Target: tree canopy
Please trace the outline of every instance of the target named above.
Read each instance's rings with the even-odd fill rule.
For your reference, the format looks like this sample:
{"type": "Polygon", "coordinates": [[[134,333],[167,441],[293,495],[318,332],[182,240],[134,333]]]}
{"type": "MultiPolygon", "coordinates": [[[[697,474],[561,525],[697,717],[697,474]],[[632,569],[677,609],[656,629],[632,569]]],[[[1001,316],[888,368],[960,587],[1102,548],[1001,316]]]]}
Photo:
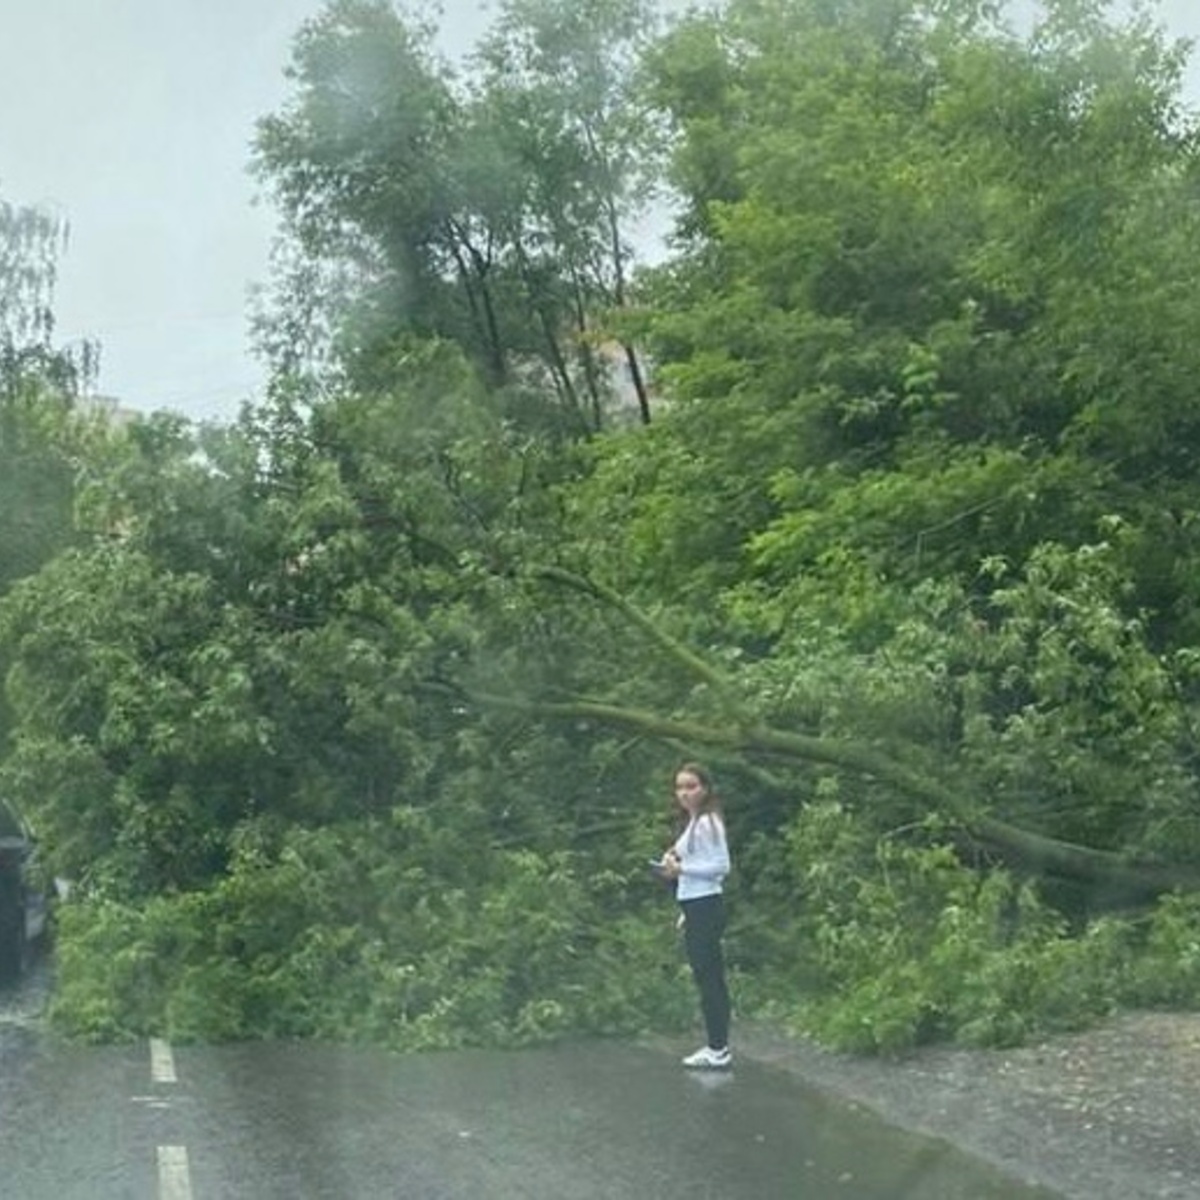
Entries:
{"type": "MultiPolygon", "coordinates": [[[[91,345],[69,351],[54,344],[53,294],[58,256],[67,237],[63,223],[40,209],[16,205],[0,197],[0,597],[16,580],[32,575],[59,550],[75,540],[72,511],[76,478],[87,433],[72,418],[74,401],[95,368],[96,350],[91,345]]],[[[10,720],[0,694],[0,748],[10,720]]]]}
{"type": "Polygon", "coordinates": [[[1195,481],[1196,129],[1178,91],[1183,55],[1146,17],[1056,0],[1028,32],[974,0],[738,0],[667,23],[632,1],[510,0],[460,75],[437,60],[431,31],[376,0],[335,0],[297,35],[290,101],[260,123],[254,161],[286,221],[280,275],[259,329],[275,370],[269,399],[227,428],[197,430],[162,414],[91,455],[71,546],[9,592],[0,611],[15,729],[2,778],[39,821],[52,867],[81,885],[63,914],[61,1022],[89,1037],[169,1029],[175,1036],[360,1035],[407,1046],[514,1040],[685,1021],[656,914],[664,899],[635,867],[666,838],[665,781],[676,757],[711,759],[723,780],[737,866],[731,946],[740,1005],[876,1049],[930,1036],[1007,1042],[1129,1003],[1194,1003],[1200,812],[1197,753],[1200,486],[1195,481]],[[638,266],[629,224],[653,194],[670,197],[676,221],[662,262],[638,266]],[[612,348],[637,387],[639,422],[612,418],[612,348]]]}
{"type": "MultiPolygon", "coordinates": [[[[625,225],[646,198],[655,156],[653,128],[635,87],[636,50],[652,33],[651,12],[640,0],[509,0],[461,81],[433,52],[431,28],[401,16],[386,0],[337,0],[298,35],[291,72],[297,95],[283,111],[260,121],[255,166],[283,212],[295,267],[281,279],[284,308],[264,323],[264,342],[285,365],[312,342],[364,381],[386,379],[396,335],[443,337],[458,344],[493,388],[530,383],[551,393],[577,431],[599,427],[609,386],[599,354],[606,338],[604,312],[625,307],[632,254],[625,225]],[[312,297],[314,277],[326,281],[320,297],[312,297]]],[[[637,381],[643,420],[650,414],[634,350],[626,344],[622,352],[637,381]]]]}

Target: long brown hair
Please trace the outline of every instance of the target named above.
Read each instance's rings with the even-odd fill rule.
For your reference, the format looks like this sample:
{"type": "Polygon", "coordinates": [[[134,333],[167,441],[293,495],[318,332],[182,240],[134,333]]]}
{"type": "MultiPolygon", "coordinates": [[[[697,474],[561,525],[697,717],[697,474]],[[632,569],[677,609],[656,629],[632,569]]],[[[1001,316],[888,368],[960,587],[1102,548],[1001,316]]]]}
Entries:
{"type": "Polygon", "coordinates": [[[672,798],[676,838],[683,832],[691,818],[689,814],[681,808],[674,796],[674,782],[681,773],[691,774],[700,782],[704,790],[703,802],[695,815],[699,817],[705,815],[714,815],[723,823],[723,808],[714,777],[709,769],[694,761],[684,761],[677,766],[672,776],[672,798]]]}

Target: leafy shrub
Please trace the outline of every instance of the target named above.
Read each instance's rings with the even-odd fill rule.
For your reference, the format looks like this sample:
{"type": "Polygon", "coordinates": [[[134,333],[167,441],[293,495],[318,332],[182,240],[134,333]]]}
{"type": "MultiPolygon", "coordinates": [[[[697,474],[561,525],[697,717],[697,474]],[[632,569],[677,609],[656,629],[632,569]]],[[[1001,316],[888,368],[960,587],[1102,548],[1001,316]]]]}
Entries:
{"type": "Polygon", "coordinates": [[[60,934],[60,982],[52,1013],[57,1026],[77,1037],[99,1040],[158,1033],[183,1041],[285,1036],[367,1040],[404,1049],[542,1041],[569,1033],[628,1033],[691,1016],[691,995],[680,983],[680,961],[666,926],[661,898],[609,872],[578,873],[570,855],[502,850],[473,859],[469,872],[439,844],[438,832],[421,815],[400,809],[391,821],[288,833],[275,848],[247,835],[230,873],[205,891],[161,896],[134,906],[86,896],[65,907],[60,934]]]}
{"type": "Polygon", "coordinates": [[[1140,930],[1138,952],[1130,964],[1123,986],[1123,998],[1127,1004],[1136,1006],[1193,1009],[1200,1004],[1200,895],[1170,895],[1163,899],[1140,930]]]}
{"type": "MultiPolygon", "coordinates": [[[[761,908],[784,934],[774,939],[777,952],[787,943],[792,950],[764,968],[771,978],[759,986],[756,1011],[784,1018],[836,1046],[863,1051],[894,1051],[926,1040],[949,1039],[988,1045],[1012,1044],[1048,1030],[1076,1027],[1109,1011],[1117,1004],[1128,948],[1119,922],[1099,922],[1083,937],[1071,937],[1062,918],[1040,900],[1033,889],[1000,870],[983,875],[964,866],[951,848],[926,838],[924,845],[874,840],[868,829],[835,801],[811,805],[795,822],[778,851],[791,870],[791,896],[761,895],[761,908]]],[[[771,879],[776,894],[785,884],[786,872],[771,879]]]]}

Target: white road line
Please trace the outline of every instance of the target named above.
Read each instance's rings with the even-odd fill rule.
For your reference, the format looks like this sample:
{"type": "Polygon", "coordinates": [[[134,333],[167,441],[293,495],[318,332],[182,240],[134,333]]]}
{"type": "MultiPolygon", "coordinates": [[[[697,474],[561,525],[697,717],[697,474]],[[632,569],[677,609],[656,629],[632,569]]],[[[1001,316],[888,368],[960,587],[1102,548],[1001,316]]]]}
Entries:
{"type": "Polygon", "coordinates": [[[187,1149],[182,1146],[158,1146],[157,1153],[160,1200],[191,1200],[192,1196],[189,1171],[187,1149]]]}
{"type": "Polygon", "coordinates": [[[177,1083],[177,1078],[173,1056],[170,1044],[162,1039],[150,1038],[151,1072],[152,1080],[156,1083],[177,1083]]]}

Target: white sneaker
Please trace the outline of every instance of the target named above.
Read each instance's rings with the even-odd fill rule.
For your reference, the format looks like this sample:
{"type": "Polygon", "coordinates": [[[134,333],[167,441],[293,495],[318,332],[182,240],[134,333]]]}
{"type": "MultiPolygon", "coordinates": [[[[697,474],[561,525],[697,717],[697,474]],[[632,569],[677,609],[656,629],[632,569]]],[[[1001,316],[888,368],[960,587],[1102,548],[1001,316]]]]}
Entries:
{"type": "Polygon", "coordinates": [[[728,1047],[719,1050],[706,1046],[681,1060],[686,1068],[718,1070],[729,1069],[732,1065],[732,1057],[728,1047]]]}

